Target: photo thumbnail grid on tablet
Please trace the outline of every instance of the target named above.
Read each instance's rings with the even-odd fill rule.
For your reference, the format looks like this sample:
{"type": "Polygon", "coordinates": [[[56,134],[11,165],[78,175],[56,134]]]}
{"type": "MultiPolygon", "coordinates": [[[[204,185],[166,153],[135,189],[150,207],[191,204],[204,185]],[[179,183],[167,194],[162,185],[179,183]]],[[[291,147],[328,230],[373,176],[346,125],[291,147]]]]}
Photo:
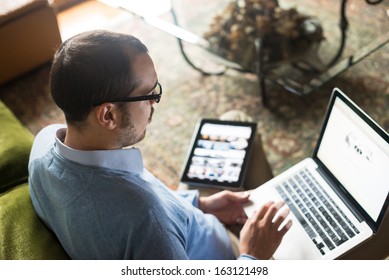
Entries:
{"type": "Polygon", "coordinates": [[[207,180],[223,182],[238,182],[244,159],[247,153],[248,141],[252,133],[252,128],[248,127],[207,123],[201,129],[199,137],[196,141],[193,155],[189,169],[187,174],[189,178],[208,179],[207,180]]]}

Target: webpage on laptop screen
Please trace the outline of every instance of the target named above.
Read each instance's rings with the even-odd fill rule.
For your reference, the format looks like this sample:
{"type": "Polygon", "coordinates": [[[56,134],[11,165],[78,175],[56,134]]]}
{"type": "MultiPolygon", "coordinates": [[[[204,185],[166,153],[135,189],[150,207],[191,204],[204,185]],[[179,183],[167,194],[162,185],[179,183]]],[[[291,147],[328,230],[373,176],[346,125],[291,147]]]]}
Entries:
{"type": "Polygon", "coordinates": [[[327,125],[317,156],[342,184],[354,198],[361,205],[374,221],[376,221],[389,191],[389,146],[384,139],[383,139],[351,109],[341,100],[337,98],[329,118],[327,125]]]}

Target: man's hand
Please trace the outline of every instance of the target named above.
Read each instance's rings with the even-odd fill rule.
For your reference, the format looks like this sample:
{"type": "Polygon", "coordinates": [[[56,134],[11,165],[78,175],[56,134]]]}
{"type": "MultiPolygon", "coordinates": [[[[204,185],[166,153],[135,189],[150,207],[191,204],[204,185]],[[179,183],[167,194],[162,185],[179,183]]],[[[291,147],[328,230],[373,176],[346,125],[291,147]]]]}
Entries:
{"type": "Polygon", "coordinates": [[[199,208],[205,213],[209,213],[214,215],[218,218],[221,223],[228,225],[239,224],[243,224],[246,222],[247,218],[242,205],[249,200],[249,192],[241,192],[223,191],[207,197],[199,197],[199,208]]]}
{"type": "Polygon", "coordinates": [[[241,231],[240,238],[240,253],[250,255],[258,259],[267,259],[271,258],[281,242],[282,239],[285,234],[290,228],[293,223],[290,219],[285,226],[279,230],[279,227],[286,218],[289,213],[289,209],[282,211],[273,222],[274,217],[280,209],[285,203],[283,202],[276,203],[272,202],[268,202],[262,207],[260,211],[254,213],[253,216],[248,219],[241,231]]]}

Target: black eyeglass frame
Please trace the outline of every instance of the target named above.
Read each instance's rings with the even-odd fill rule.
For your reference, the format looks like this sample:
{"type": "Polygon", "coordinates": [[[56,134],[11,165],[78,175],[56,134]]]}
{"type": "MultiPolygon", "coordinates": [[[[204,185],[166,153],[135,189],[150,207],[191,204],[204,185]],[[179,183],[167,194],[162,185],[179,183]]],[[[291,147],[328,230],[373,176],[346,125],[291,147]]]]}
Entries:
{"type": "MultiPolygon", "coordinates": [[[[162,87],[160,83],[158,82],[157,81],[155,89],[157,87],[159,87],[160,94],[155,94],[140,96],[130,97],[122,99],[115,100],[111,100],[100,102],[98,103],[100,104],[95,104],[95,106],[98,106],[106,102],[114,103],[127,102],[134,102],[150,100],[155,100],[156,103],[159,103],[162,95],[162,87]]],[[[156,89],[152,90],[155,91],[155,90],[156,89]]]]}

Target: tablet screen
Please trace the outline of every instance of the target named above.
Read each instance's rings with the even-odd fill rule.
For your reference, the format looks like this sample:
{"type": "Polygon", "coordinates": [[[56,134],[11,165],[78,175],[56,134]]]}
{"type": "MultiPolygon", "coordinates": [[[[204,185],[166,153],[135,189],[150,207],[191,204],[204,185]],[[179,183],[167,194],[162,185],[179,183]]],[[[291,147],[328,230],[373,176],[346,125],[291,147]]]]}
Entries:
{"type": "Polygon", "coordinates": [[[238,189],[242,188],[255,133],[256,127],[255,123],[215,120],[207,119],[203,119],[198,124],[194,134],[181,181],[190,185],[204,186],[209,187],[232,188],[238,189]]]}

